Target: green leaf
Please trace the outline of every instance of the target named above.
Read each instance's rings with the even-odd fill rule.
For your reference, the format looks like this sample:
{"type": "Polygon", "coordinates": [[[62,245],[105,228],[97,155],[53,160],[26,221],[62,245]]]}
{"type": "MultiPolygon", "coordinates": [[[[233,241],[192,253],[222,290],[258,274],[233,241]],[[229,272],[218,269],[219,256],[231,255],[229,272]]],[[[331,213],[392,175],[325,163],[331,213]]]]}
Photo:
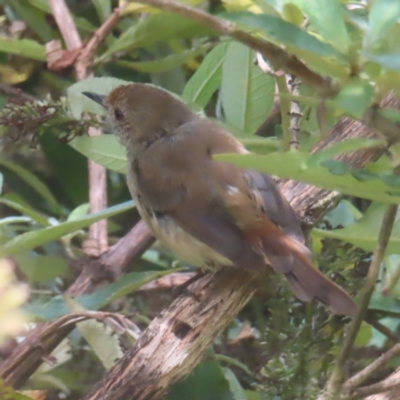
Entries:
{"type": "Polygon", "coordinates": [[[255,56],[255,52],[250,49],[246,46],[237,42],[233,42],[229,44],[223,68],[222,84],[221,89],[222,103],[224,110],[227,123],[239,129],[248,135],[253,135],[256,130],[266,119],[271,109],[273,104],[275,84],[275,78],[264,73],[258,66],[254,65],[255,56]]]}
{"type": "Polygon", "coordinates": [[[0,157],[0,165],[8,169],[17,175],[36,191],[44,200],[46,200],[49,206],[53,212],[57,213],[61,212],[58,202],[52,193],[49,189],[38,177],[28,170],[12,161],[0,157]]]}
{"type": "Polygon", "coordinates": [[[11,255],[40,246],[50,241],[59,239],[59,238],[88,226],[95,222],[106,218],[110,218],[115,215],[125,211],[133,207],[135,202],[129,201],[124,203],[114,206],[93,214],[88,215],[76,220],[61,223],[58,225],[49,227],[36,231],[28,232],[11,239],[0,248],[0,257],[5,257],[11,255]]]}
{"type": "Polygon", "coordinates": [[[367,48],[370,48],[377,44],[381,39],[383,39],[388,30],[393,26],[400,17],[400,2],[397,0],[375,0],[370,10],[369,15],[369,21],[368,28],[365,35],[365,43],[367,48]]]}
{"type": "Polygon", "coordinates": [[[372,103],[373,98],[374,94],[374,89],[369,83],[363,82],[359,82],[361,83],[356,83],[343,87],[340,91],[335,100],[336,107],[340,110],[345,114],[356,118],[361,119],[363,115],[366,110],[372,103]]]}
{"type": "Polygon", "coordinates": [[[115,64],[123,67],[133,69],[141,72],[154,73],[158,73],[166,71],[175,68],[189,60],[193,58],[203,54],[211,47],[211,43],[207,43],[207,44],[189,49],[177,54],[173,54],[161,59],[156,60],[152,61],[133,61],[119,60],[115,61],[115,64]]]}
{"type": "Polygon", "coordinates": [[[19,56],[33,59],[41,61],[46,61],[46,56],[45,47],[37,42],[33,40],[27,39],[10,39],[0,35],[0,51],[9,54],[14,54],[19,56]]]}
{"type": "Polygon", "coordinates": [[[89,213],[90,209],[90,204],[88,203],[84,203],[75,208],[69,215],[67,219],[67,221],[71,221],[76,220],[89,213]]]}
{"type": "Polygon", "coordinates": [[[111,12],[111,1],[109,0],[92,0],[94,6],[101,22],[103,22],[110,16],[111,12]]]}
{"type": "Polygon", "coordinates": [[[126,151],[125,147],[121,145],[115,135],[100,135],[102,136],[89,137],[87,136],[74,138],[69,144],[75,149],[85,156],[108,169],[121,173],[127,174],[127,164],[126,151]]]}
{"type": "Polygon", "coordinates": [[[344,10],[339,0],[289,0],[293,3],[300,7],[309,20],[312,26],[322,37],[325,41],[333,45],[338,50],[343,53],[347,53],[350,42],[344,20],[344,10]]]}
{"type": "Polygon", "coordinates": [[[229,43],[220,43],[206,56],[198,69],[187,83],[183,92],[182,97],[186,101],[198,104],[201,107],[205,107],[211,97],[221,84],[222,78],[222,66],[224,62],[229,43]]]}
{"type": "MultiPolygon", "coordinates": [[[[172,270],[158,271],[134,272],[125,275],[116,281],[99,289],[91,294],[78,296],[75,300],[81,304],[85,308],[91,310],[97,310],[135,291],[142,286],[149,282],[171,273],[180,271],[180,269],[170,269],[172,270]]],[[[25,307],[27,311],[38,318],[45,320],[54,320],[68,313],[69,310],[62,296],[54,297],[47,303],[33,303],[29,304],[25,307]]]]}
{"type": "Polygon", "coordinates": [[[172,386],[166,398],[168,400],[180,400],[184,399],[199,400],[235,400],[235,399],[230,389],[229,384],[223,373],[222,369],[216,361],[212,360],[207,360],[202,362],[195,368],[191,374],[187,376],[184,380],[173,385],[172,386]]]}
{"type": "Polygon", "coordinates": [[[289,46],[293,49],[305,50],[312,53],[327,57],[334,57],[342,59],[343,57],[334,47],[327,43],[322,42],[314,36],[308,33],[302,29],[292,24],[274,16],[260,14],[256,14],[248,12],[239,12],[237,13],[224,13],[220,15],[222,17],[245,26],[258,29],[267,35],[272,40],[279,44],[283,44],[289,46]]]}
{"type": "MultiPolygon", "coordinates": [[[[118,359],[122,358],[123,354],[118,336],[114,334],[114,332],[107,328],[106,324],[92,319],[78,323],[77,328],[80,332],[94,353],[99,359],[106,370],[110,369],[115,364],[118,359]]],[[[70,297],[65,296],[65,301],[71,311],[75,313],[87,310],[79,303],[70,297]]]]}
{"type": "Polygon", "coordinates": [[[363,53],[363,56],[367,59],[374,62],[378,63],[389,70],[400,71],[400,54],[396,53],[392,54],[381,54],[377,55],[369,53],[363,53]]]}
{"type": "Polygon", "coordinates": [[[336,143],[325,148],[317,153],[312,155],[306,165],[309,167],[319,164],[323,161],[332,158],[337,155],[341,154],[355,151],[363,149],[378,147],[383,147],[387,144],[385,140],[376,139],[356,138],[352,138],[336,143]]]}
{"type": "Polygon", "coordinates": [[[146,18],[140,20],[137,24],[126,30],[108,49],[96,62],[102,62],[112,56],[116,53],[123,52],[137,48],[147,47],[157,42],[162,41],[164,42],[173,39],[190,39],[190,38],[207,36],[216,34],[215,32],[192,20],[173,13],[157,13],[148,15],[146,18]]]}
{"type": "Polygon", "coordinates": [[[18,202],[14,201],[4,198],[0,198],[0,203],[4,204],[9,207],[12,208],[22,214],[29,217],[33,220],[37,222],[39,224],[43,226],[48,226],[50,225],[49,218],[38,212],[29,206],[27,206],[18,202]]]}
{"type": "Polygon", "coordinates": [[[328,190],[335,190],[348,195],[389,203],[395,203],[400,204],[400,186],[399,177],[390,172],[384,172],[374,173],[367,170],[352,170],[346,165],[338,161],[329,160],[319,165],[308,168],[307,164],[312,156],[307,153],[297,152],[277,153],[277,152],[266,155],[251,154],[247,155],[235,154],[220,154],[213,157],[223,161],[230,162],[242,168],[254,169],[284,178],[292,179],[324,188],[328,190]]]}
{"type": "Polygon", "coordinates": [[[226,368],[222,368],[223,373],[226,380],[228,381],[230,390],[233,396],[234,400],[247,400],[247,396],[236,376],[231,369],[224,367],[226,368]]]}
{"type": "Polygon", "coordinates": [[[32,254],[32,252],[24,252],[14,255],[15,262],[16,261],[19,267],[31,283],[46,282],[53,280],[58,277],[65,276],[68,270],[68,266],[66,260],[60,257],[48,255],[42,255],[32,254]]]}
{"type": "Polygon", "coordinates": [[[27,2],[26,0],[14,0],[8,4],[18,13],[22,20],[26,22],[33,31],[40,37],[43,42],[47,42],[53,40],[52,30],[49,24],[47,23],[45,13],[27,2]]]}
{"type": "MultiPolygon", "coordinates": [[[[387,204],[373,203],[371,205],[361,218],[357,221],[341,229],[337,229],[329,231],[314,229],[313,234],[319,237],[340,239],[366,251],[374,251],[377,245],[377,240],[381,226],[383,217],[387,207],[387,204]]],[[[386,252],[386,255],[400,253],[400,212],[398,212],[386,252]]]]}
{"type": "Polygon", "coordinates": [[[368,345],[372,337],[372,326],[363,321],[359,330],[354,344],[359,347],[364,347],[368,345]]]}
{"type": "Polygon", "coordinates": [[[131,84],[132,82],[110,77],[104,77],[100,78],[89,78],[78,82],[72,85],[68,88],[67,95],[68,102],[73,116],[77,119],[80,119],[83,112],[91,112],[97,114],[104,114],[104,108],[100,105],[91,100],[81,93],[85,91],[92,92],[102,95],[106,95],[119,86],[131,84]]]}

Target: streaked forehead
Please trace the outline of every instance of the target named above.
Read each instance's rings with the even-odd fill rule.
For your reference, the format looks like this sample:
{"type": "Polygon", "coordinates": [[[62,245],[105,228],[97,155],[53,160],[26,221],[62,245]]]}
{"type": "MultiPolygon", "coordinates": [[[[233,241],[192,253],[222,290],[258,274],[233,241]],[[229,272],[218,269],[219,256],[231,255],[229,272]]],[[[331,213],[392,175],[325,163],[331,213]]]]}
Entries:
{"type": "Polygon", "coordinates": [[[107,102],[111,103],[112,104],[116,102],[117,100],[122,98],[126,96],[126,92],[128,87],[132,90],[134,86],[134,84],[130,84],[132,85],[126,85],[120,86],[113,90],[107,97],[107,102]]]}

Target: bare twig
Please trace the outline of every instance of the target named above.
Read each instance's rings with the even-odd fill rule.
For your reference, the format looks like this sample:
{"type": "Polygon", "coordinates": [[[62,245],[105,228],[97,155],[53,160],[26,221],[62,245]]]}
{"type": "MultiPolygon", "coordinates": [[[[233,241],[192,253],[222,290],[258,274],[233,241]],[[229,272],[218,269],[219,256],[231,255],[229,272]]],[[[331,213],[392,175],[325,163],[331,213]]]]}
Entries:
{"type": "Polygon", "coordinates": [[[354,400],[363,398],[374,394],[387,392],[387,391],[398,388],[400,385],[400,380],[391,379],[387,379],[378,383],[360,388],[355,390],[354,391],[351,396],[345,400],[354,400]]]}
{"type": "Polygon", "coordinates": [[[22,91],[21,89],[15,88],[4,83],[0,82],[0,92],[5,94],[8,96],[13,97],[20,98],[26,101],[36,101],[35,97],[29,94],[22,91]]]}
{"type": "MultiPolygon", "coordinates": [[[[112,14],[95,33],[82,49],[75,63],[75,68],[76,76],[78,81],[94,75],[91,70],[95,53],[100,43],[112,30],[120,20],[122,12],[127,7],[126,1],[121,7],[116,9],[112,14]]],[[[70,12],[64,0],[48,0],[57,24],[66,44],[68,50],[74,50],[82,47],[82,42],[70,12]]],[[[93,214],[107,207],[107,190],[106,169],[93,161],[88,160],[89,176],[89,194],[90,210],[93,214]]],[[[91,225],[89,229],[89,239],[85,245],[85,250],[88,255],[94,256],[98,256],[107,250],[108,243],[107,220],[101,220],[91,225]]],[[[88,131],[89,136],[96,136],[101,134],[102,131],[91,126],[88,131]]]]}
{"type": "Polygon", "coordinates": [[[318,400],[324,400],[334,398],[340,391],[342,382],[344,377],[345,363],[350,354],[353,345],[362,322],[365,318],[368,307],[379,273],[381,264],[383,259],[393,226],[397,211],[397,205],[389,205],[384,216],[381,227],[378,240],[378,244],[374,252],[372,261],[369,270],[367,278],[359,304],[357,313],[349,325],[344,339],[340,354],[336,362],[334,369],[326,387],[326,392],[322,393],[318,400]]]}
{"type": "Polygon", "coordinates": [[[400,343],[398,343],[389,350],[374,361],[361,371],[346,381],[343,387],[343,391],[351,393],[353,390],[367,380],[372,374],[380,369],[392,359],[400,354],[400,343]]]}
{"type": "MultiPolygon", "coordinates": [[[[297,101],[292,100],[290,103],[290,124],[289,128],[290,136],[290,150],[299,150],[299,142],[300,124],[301,116],[302,116],[299,104],[297,101]]],[[[300,92],[299,90],[301,83],[299,79],[293,76],[292,75],[292,79],[288,82],[291,89],[291,94],[295,96],[299,96],[300,92]]]]}

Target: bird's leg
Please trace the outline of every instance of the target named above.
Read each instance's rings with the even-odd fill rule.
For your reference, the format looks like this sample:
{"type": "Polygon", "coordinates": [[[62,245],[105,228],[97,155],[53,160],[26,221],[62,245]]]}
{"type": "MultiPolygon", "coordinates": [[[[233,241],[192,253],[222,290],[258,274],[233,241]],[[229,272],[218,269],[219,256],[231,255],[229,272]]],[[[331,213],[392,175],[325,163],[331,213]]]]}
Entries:
{"type": "Polygon", "coordinates": [[[176,287],[172,290],[173,295],[177,297],[182,294],[185,293],[196,297],[194,293],[188,290],[188,287],[192,284],[208,274],[210,272],[201,270],[200,271],[190,278],[185,282],[176,287]]]}

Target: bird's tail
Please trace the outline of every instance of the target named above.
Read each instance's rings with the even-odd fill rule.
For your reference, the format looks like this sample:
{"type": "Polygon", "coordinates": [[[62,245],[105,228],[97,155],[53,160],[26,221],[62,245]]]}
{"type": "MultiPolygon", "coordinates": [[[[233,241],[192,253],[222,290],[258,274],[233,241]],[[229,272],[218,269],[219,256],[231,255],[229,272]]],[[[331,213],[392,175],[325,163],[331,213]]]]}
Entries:
{"type": "Polygon", "coordinates": [[[310,260],[309,251],[305,246],[285,234],[281,234],[274,237],[272,241],[267,239],[267,243],[264,242],[267,256],[272,266],[276,271],[284,274],[288,280],[294,292],[299,299],[303,301],[309,301],[315,298],[336,314],[349,315],[354,315],[357,307],[352,299],[341,287],[325,276],[317,269],[313,265],[310,260]],[[271,248],[274,249],[271,253],[271,248]]]}

